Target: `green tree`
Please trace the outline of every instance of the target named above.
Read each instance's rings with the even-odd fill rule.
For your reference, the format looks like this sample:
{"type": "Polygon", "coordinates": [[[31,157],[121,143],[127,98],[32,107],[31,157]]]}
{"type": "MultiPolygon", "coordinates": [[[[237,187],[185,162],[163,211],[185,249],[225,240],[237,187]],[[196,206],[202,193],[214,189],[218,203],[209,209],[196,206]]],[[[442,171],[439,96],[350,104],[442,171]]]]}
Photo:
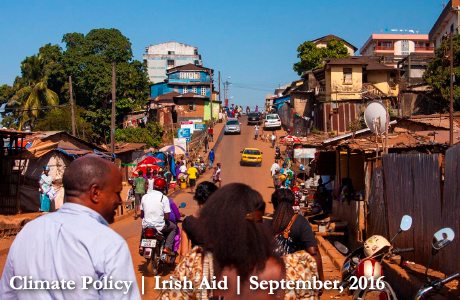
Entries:
{"type": "Polygon", "coordinates": [[[293,69],[297,72],[299,76],[303,75],[305,72],[310,71],[323,66],[323,60],[326,58],[341,58],[348,57],[349,53],[343,41],[332,39],[328,41],[327,46],[322,48],[317,46],[312,42],[307,41],[301,44],[297,49],[298,52],[297,57],[301,60],[293,65],[293,69]]]}
{"type": "MultiPolygon", "coordinates": [[[[36,121],[35,130],[42,131],[64,131],[70,134],[72,133],[71,114],[70,107],[65,107],[63,108],[55,109],[47,111],[44,116],[36,121]]],[[[86,140],[91,140],[93,135],[92,124],[86,121],[84,117],[86,115],[86,111],[80,107],[76,107],[75,112],[76,136],[80,138],[84,136],[86,140]]]]}
{"type": "Polygon", "coordinates": [[[142,62],[132,59],[133,55],[129,39],[122,35],[118,29],[93,29],[86,36],[80,33],[71,33],[65,34],[62,41],[67,45],[63,55],[64,67],[66,74],[71,75],[77,104],[86,109],[86,118],[90,122],[99,126],[93,126],[96,142],[107,143],[110,131],[110,127],[112,88],[112,61],[117,63],[116,73],[117,123],[121,122],[124,114],[134,109],[141,108],[146,105],[146,101],[149,95],[149,87],[146,66],[142,62]]]}
{"type": "Polygon", "coordinates": [[[22,77],[18,79],[16,83],[21,87],[15,92],[13,97],[8,100],[7,109],[16,109],[15,113],[18,119],[18,128],[22,129],[27,122],[32,128],[34,125],[34,120],[39,116],[41,107],[48,105],[57,105],[59,101],[57,93],[48,88],[48,77],[45,71],[45,62],[40,54],[27,57],[21,64],[21,69],[22,77]]]}
{"type": "Polygon", "coordinates": [[[149,124],[144,128],[136,127],[138,128],[132,128],[116,129],[115,136],[117,141],[120,142],[142,143],[146,143],[148,147],[152,147],[156,148],[161,144],[164,131],[163,127],[157,123],[149,124]]]}
{"type": "MultiPolygon", "coordinates": [[[[424,79],[428,84],[432,86],[434,95],[439,101],[442,110],[445,111],[450,107],[450,63],[449,59],[450,51],[450,43],[449,39],[445,39],[440,46],[435,51],[435,56],[428,66],[426,71],[424,74],[424,79]]],[[[455,34],[453,39],[454,63],[454,72],[456,80],[454,83],[453,95],[454,99],[454,108],[459,111],[460,107],[460,36],[455,34]]]]}

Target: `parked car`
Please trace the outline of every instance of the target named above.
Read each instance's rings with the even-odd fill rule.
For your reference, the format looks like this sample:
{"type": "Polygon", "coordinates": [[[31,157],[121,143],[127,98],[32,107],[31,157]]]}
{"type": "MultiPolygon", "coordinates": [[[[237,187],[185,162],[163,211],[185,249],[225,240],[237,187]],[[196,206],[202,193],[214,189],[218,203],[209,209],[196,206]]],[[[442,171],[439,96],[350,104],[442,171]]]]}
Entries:
{"type": "Polygon", "coordinates": [[[246,148],[242,151],[239,152],[242,153],[240,163],[240,165],[257,165],[260,167],[262,164],[262,155],[263,153],[257,148],[246,148]]]}
{"type": "Polygon", "coordinates": [[[250,112],[248,115],[248,125],[253,124],[260,124],[262,120],[262,118],[261,113],[257,112],[250,112]]]}
{"type": "Polygon", "coordinates": [[[228,119],[224,127],[224,134],[228,134],[233,133],[241,134],[241,123],[239,123],[238,119],[236,119],[230,118],[232,119],[228,119]]]}
{"type": "Polygon", "coordinates": [[[278,114],[268,114],[265,119],[264,123],[264,127],[267,128],[277,128],[281,129],[281,120],[278,114]]]}

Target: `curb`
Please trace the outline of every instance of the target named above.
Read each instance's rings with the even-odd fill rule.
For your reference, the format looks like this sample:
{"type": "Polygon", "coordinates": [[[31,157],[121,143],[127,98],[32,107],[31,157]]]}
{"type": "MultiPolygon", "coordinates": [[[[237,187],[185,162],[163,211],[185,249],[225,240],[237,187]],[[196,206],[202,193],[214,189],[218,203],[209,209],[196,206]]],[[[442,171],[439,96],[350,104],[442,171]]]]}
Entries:
{"type": "Polygon", "coordinates": [[[330,242],[326,240],[321,236],[316,235],[315,237],[319,245],[326,253],[333,263],[336,268],[336,269],[340,271],[345,260],[345,258],[330,242]]]}

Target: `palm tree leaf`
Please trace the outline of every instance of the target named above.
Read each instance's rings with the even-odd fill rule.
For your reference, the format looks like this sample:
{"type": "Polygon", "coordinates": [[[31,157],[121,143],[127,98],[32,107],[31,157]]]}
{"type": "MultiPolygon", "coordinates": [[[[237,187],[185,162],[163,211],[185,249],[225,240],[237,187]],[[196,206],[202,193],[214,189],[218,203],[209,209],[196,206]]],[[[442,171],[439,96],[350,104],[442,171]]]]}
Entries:
{"type": "Polygon", "coordinates": [[[53,91],[49,89],[46,89],[45,92],[45,100],[47,105],[58,105],[59,103],[59,98],[57,94],[53,91]]]}

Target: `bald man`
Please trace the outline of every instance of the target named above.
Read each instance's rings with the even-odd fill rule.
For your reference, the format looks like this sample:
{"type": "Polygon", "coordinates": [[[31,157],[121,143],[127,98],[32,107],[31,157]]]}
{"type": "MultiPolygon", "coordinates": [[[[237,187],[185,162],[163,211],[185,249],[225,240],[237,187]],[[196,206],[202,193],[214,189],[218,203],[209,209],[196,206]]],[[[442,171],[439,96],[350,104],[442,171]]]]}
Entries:
{"type": "Polygon", "coordinates": [[[140,299],[132,262],[129,250],[125,240],[107,226],[114,221],[115,212],[121,201],[120,194],[122,190],[122,175],[115,165],[97,156],[87,155],[72,162],[67,168],[62,178],[67,202],[56,212],[42,216],[28,223],[17,236],[10,249],[0,283],[0,299],[140,299]],[[23,289],[30,286],[35,287],[44,287],[44,289],[23,289]]]}

